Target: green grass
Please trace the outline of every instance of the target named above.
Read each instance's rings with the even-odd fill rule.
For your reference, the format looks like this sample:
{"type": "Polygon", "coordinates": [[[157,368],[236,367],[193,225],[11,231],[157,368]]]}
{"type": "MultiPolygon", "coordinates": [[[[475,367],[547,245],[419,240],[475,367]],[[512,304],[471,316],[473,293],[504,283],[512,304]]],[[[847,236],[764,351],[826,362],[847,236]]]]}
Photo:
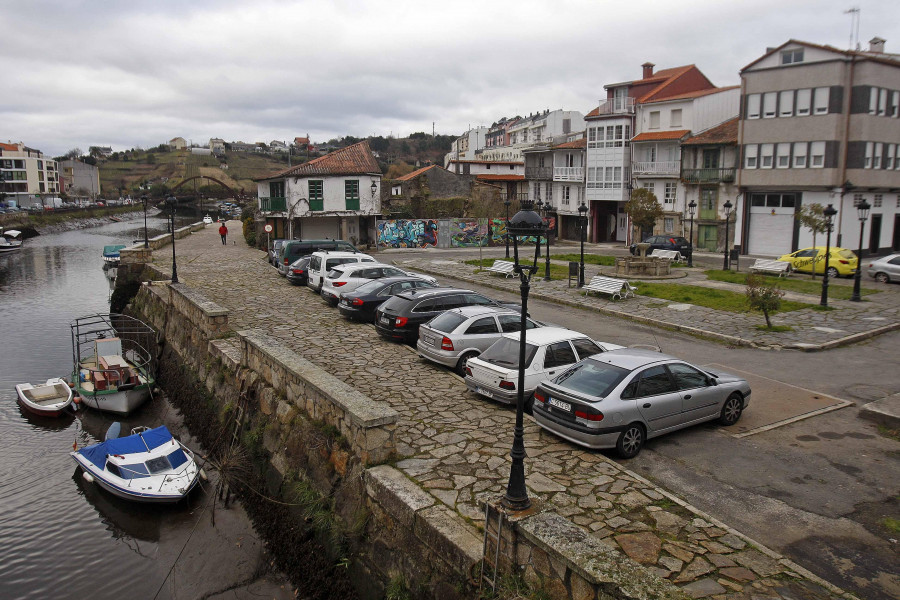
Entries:
{"type": "Polygon", "coordinates": [[[881,522],[884,527],[894,533],[900,533],[900,519],[895,518],[891,517],[885,517],[881,522]]]}
{"type": "MultiPolygon", "coordinates": [[[[568,277],[568,268],[567,266],[550,263],[550,270],[551,280],[566,280],[568,277]]],[[[465,261],[463,263],[482,268],[490,267],[496,259],[474,259],[465,261]]],[[[534,279],[543,278],[545,271],[545,262],[541,260],[539,263],[539,271],[534,275],[534,279]]]]}
{"type": "MultiPolygon", "coordinates": [[[[643,281],[637,284],[637,293],[645,297],[652,297],[679,303],[686,303],[729,312],[741,313],[749,311],[746,296],[741,293],[696,286],[666,283],[655,283],[643,281]]],[[[788,312],[812,307],[812,304],[790,301],[782,301],[780,312],[788,312]]]]}
{"type": "MultiPolygon", "coordinates": [[[[796,277],[782,278],[771,276],[764,276],[766,283],[777,285],[781,290],[814,295],[821,295],[822,280],[820,276],[815,280],[808,278],[801,279],[796,277]]],[[[719,270],[706,270],[705,275],[711,280],[746,285],[747,273],[719,270]]],[[[852,287],[840,285],[829,285],[829,298],[846,300],[852,296],[852,287]]],[[[861,288],[861,296],[877,293],[881,290],[861,288]]]]}
{"type": "MultiPolygon", "coordinates": [[[[615,266],[615,257],[611,256],[591,254],[584,254],[584,260],[585,264],[604,266],[615,266]]],[[[563,254],[551,254],[551,260],[555,260],[571,262],[580,262],[580,254],[573,253],[563,254]]]]}

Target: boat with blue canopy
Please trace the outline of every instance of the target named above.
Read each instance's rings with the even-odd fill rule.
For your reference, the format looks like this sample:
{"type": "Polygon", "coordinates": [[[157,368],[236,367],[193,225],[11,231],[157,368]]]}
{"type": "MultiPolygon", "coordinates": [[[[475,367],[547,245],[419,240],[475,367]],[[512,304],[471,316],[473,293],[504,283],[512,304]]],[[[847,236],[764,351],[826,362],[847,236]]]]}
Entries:
{"type": "Polygon", "coordinates": [[[167,427],[161,426],[154,429],[139,427],[132,430],[132,434],[124,437],[116,437],[112,427],[105,441],[75,450],[70,454],[82,470],[86,481],[95,482],[102,488],[113,494],[122,498],[144,502],[169,503],[176,502],[188,495],[203,475],[191,451],[172,436],[167,427]]]}
{"type": "Polygon", "coordinates": [[[116,245],[105,245],[103,248],[103,254],[104,268],[114,267],[118,266],[120,259],[120,251],[127,246],[124,244],[118,244],[116,245]]]}

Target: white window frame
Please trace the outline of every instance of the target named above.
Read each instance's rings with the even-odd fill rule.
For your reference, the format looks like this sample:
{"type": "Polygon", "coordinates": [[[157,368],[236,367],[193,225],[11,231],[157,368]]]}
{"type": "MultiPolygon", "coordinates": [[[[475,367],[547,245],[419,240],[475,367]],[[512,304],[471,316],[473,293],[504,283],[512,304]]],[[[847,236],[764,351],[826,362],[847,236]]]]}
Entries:
{"type": "Polygon", "coordinates": [[[826,145],[824,141],[815,141],[810,143],[810,168],[824,168],[824,163],[825,149],[826,145]]]}
{"type": "Polygon", "coordinates": [[[883,203],[883,194],[877,193],[875,194],[874,194],[872,207],[875,208],[881,208],[883,203]]]}
{"type": "Polygon", "coordinates": [[[660,129],[660,111],[649,111],[649,124],[648,129],[660,129]]]}
{"type": "Polygon", "coordinates": [[[814,96],[813,110],[816,115],[824,114],[828,113],[829,106],[830,88],[826,87],[818,87],[814,89],[813,97],[814,96]]]}
{"type": "Polygon", "coordinates": [[[874,156],[872,164],[872,169],[881,169],[881,164],[883,149],[883,143],[874,143],[874,156]]]}
{"type": "Polygon", "coordinates": [[[793,164],[794,168],[806,168],[808,165],[807,146],[807,142],[795,142],[793,146],[793,164]]]}
{"type": "Polygon", "coordinates": [[[763,118],[775,118],[777,114],[776,112],[777,104],[777,92],[767,92],[763,94],[763,102],[762,100],[763,108],[763,118]]]}
{"type": "Polygon", "coordinates": [[[779,117],[789,117],[793,116],[794,96],[794,90],[787,90],[779,92],[779,117]]]}
{"type": "Polygon", "coordinates": [[[776,146],[776,168],[783,169],[790,168],[791,164],[790,158],[791,144],[789,143],[778,143],[776,146]]]}
{"type": "Polygon", "coordinates": [[[747,97],[747,119],[759,119],[761,116],[761,94],[749,94],[747,97]]]}
{"type": "Polygon", "coordinates": [[[894,169],[894,164],[896,148],[896,144],[886,144],[887,149],[886,150],[885,165],[885,169],[891,170],[894,169]]]}
{"type": "Polygon", "coordinates": [[[774,164],[774,144],[770,143],[760,144],[760,168],[767,169],[773,168],[774,164]]]}
{"type": "Polygon", "coordinates": [[[758,168],[758,144],[749,144],[745,146],[744,168],[749,169],[754,169],[758,168]]]}
{"type": "Polygon", "coordinates": [[[879,87],[871,86],[870,89],[870,94],[868,114],[873,115],[877,113],[879,91],[879,87]]]}
{"type": "Polygon", "coordinates": [[[887,112],[887,106],[888,90],[883,88],[880,89],[879,97],[878,110],[877,112],[878,116],[884,116],[887,112]]]}
{"type": "Polygon", "coordinates": [[[795,116],[807,116],[811,114],[812,92],[811,88],[797,89],[795,104],[795,116]]]}
{"type": "Polygon", "coordinates": [[[872,165],[874,153],[874,144],[871,142],[867,142],[866,144],[864,164],[864,168],[868,169],[872,168],[872,165]]]}
{"type": "Polygon", "coordinates": [[[566,206],[570,206],[571,186],[565,185],[567,186],[562,186],[562,197],[561,201],[562,205],[566,206]]]}
{"type": "Polygon", "coordinates": [[[793,49],[782,51],[781,56],[781,64],[785,65],[798,63],[803,61],[804,54],[804,50],[801,48],[797,48],[793,49]]]}
{"type": "Polygon", "coordinates": [[[642,188],[649,190],[651,194],[652,193],[655,197],[655,182],[646,182],[642,184],[642,188]]]}
{"type": "Polygon", "coordinates": [[[670,112],[670,127],[674,128],[682,126],[683,110],[679,108],[680,109],[672,109],[670,112]]]}
{"type": "Polygon", "coordinates": [[[663,217],[663,233],[673,233],[674,229],[675,219],[672,217],[663,217]]]}
{"type": "Polygon", "coordinates": [[[676,200],[677,194],[677,182],[666,182],[664,189],[664,204],[674,204],[676,200]]]}

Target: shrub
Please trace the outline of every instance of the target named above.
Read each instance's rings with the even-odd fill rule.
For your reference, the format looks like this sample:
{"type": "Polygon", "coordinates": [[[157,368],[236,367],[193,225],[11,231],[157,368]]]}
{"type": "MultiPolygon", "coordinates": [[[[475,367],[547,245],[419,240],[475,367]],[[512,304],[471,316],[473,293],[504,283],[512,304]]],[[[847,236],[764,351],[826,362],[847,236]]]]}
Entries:
{"type": "Polygon", "coordinates": [[[751,310],[758,310],[764,313],[767,329],[772,327],[769,315],[777,311],[780,307],[784,292],[775,284],[769,283],[764,276],[757,274],[750,274],[747,279],[746,295],[751,310]]]}

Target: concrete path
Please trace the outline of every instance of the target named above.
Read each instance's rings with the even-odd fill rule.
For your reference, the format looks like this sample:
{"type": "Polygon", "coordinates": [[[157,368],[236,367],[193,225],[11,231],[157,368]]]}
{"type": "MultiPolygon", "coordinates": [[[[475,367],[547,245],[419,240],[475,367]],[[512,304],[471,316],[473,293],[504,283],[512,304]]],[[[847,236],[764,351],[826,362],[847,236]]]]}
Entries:
{"type": "MultiPolygon", "coordinates": [[[[181,281],[229,310],[232,329],[262,328],[292,349],[376,400],[385,402],[400,413],[397,437],[401,458],[395,465],[448,506],[480,526],[484,517],[478,501],[482,495],[503,493],[508,477],[514,411],[469,394],[463,382],[451,372],[421,361],[410,348],[381,340],[369,325],[349,323],[309,290],[292,287],[266,263],[264,252],[247,248],[240,239],[223,247],[213,227],[177,241],[178,271],[181,281]]],[[[612,461],[600,453],[583,450],[542,431],[530,418],[525,427],[527,485],[531,495],[553,505],[554,510],[698,598],[788,599],[852,598],[799,566],[696,509],[683,500],[612,461]]],[[[725,339],[756,343],[755,326],[759,321],[694,308],[678,310],[640,298],[615,303],[581,295],[558,282],[535,282],[534,292],[546,298],[680,328],[691,328],[725,339]]],[[[855,323],[867,316],[878,316],[878,324],[897,321],[897,305],[874,303],[803,317],[803,334],[782,343],[821,346],[852,334],[869,334],[873,328],[855,323]],[[815,329],[827,323],[836,334],[815,329]],[[858,319],[844,317],[844,309],[858,319]]],[[[411,259],[386,253],[379,258],[464,278],[473,276],[483,283],[488,277],[454,261],[411,259]]],[[[172,265],[165,251],[154,258],[162,270],[172,265]]],[[[518,284],[498,278],[494,285],[506,290],[518,284]]]]}

